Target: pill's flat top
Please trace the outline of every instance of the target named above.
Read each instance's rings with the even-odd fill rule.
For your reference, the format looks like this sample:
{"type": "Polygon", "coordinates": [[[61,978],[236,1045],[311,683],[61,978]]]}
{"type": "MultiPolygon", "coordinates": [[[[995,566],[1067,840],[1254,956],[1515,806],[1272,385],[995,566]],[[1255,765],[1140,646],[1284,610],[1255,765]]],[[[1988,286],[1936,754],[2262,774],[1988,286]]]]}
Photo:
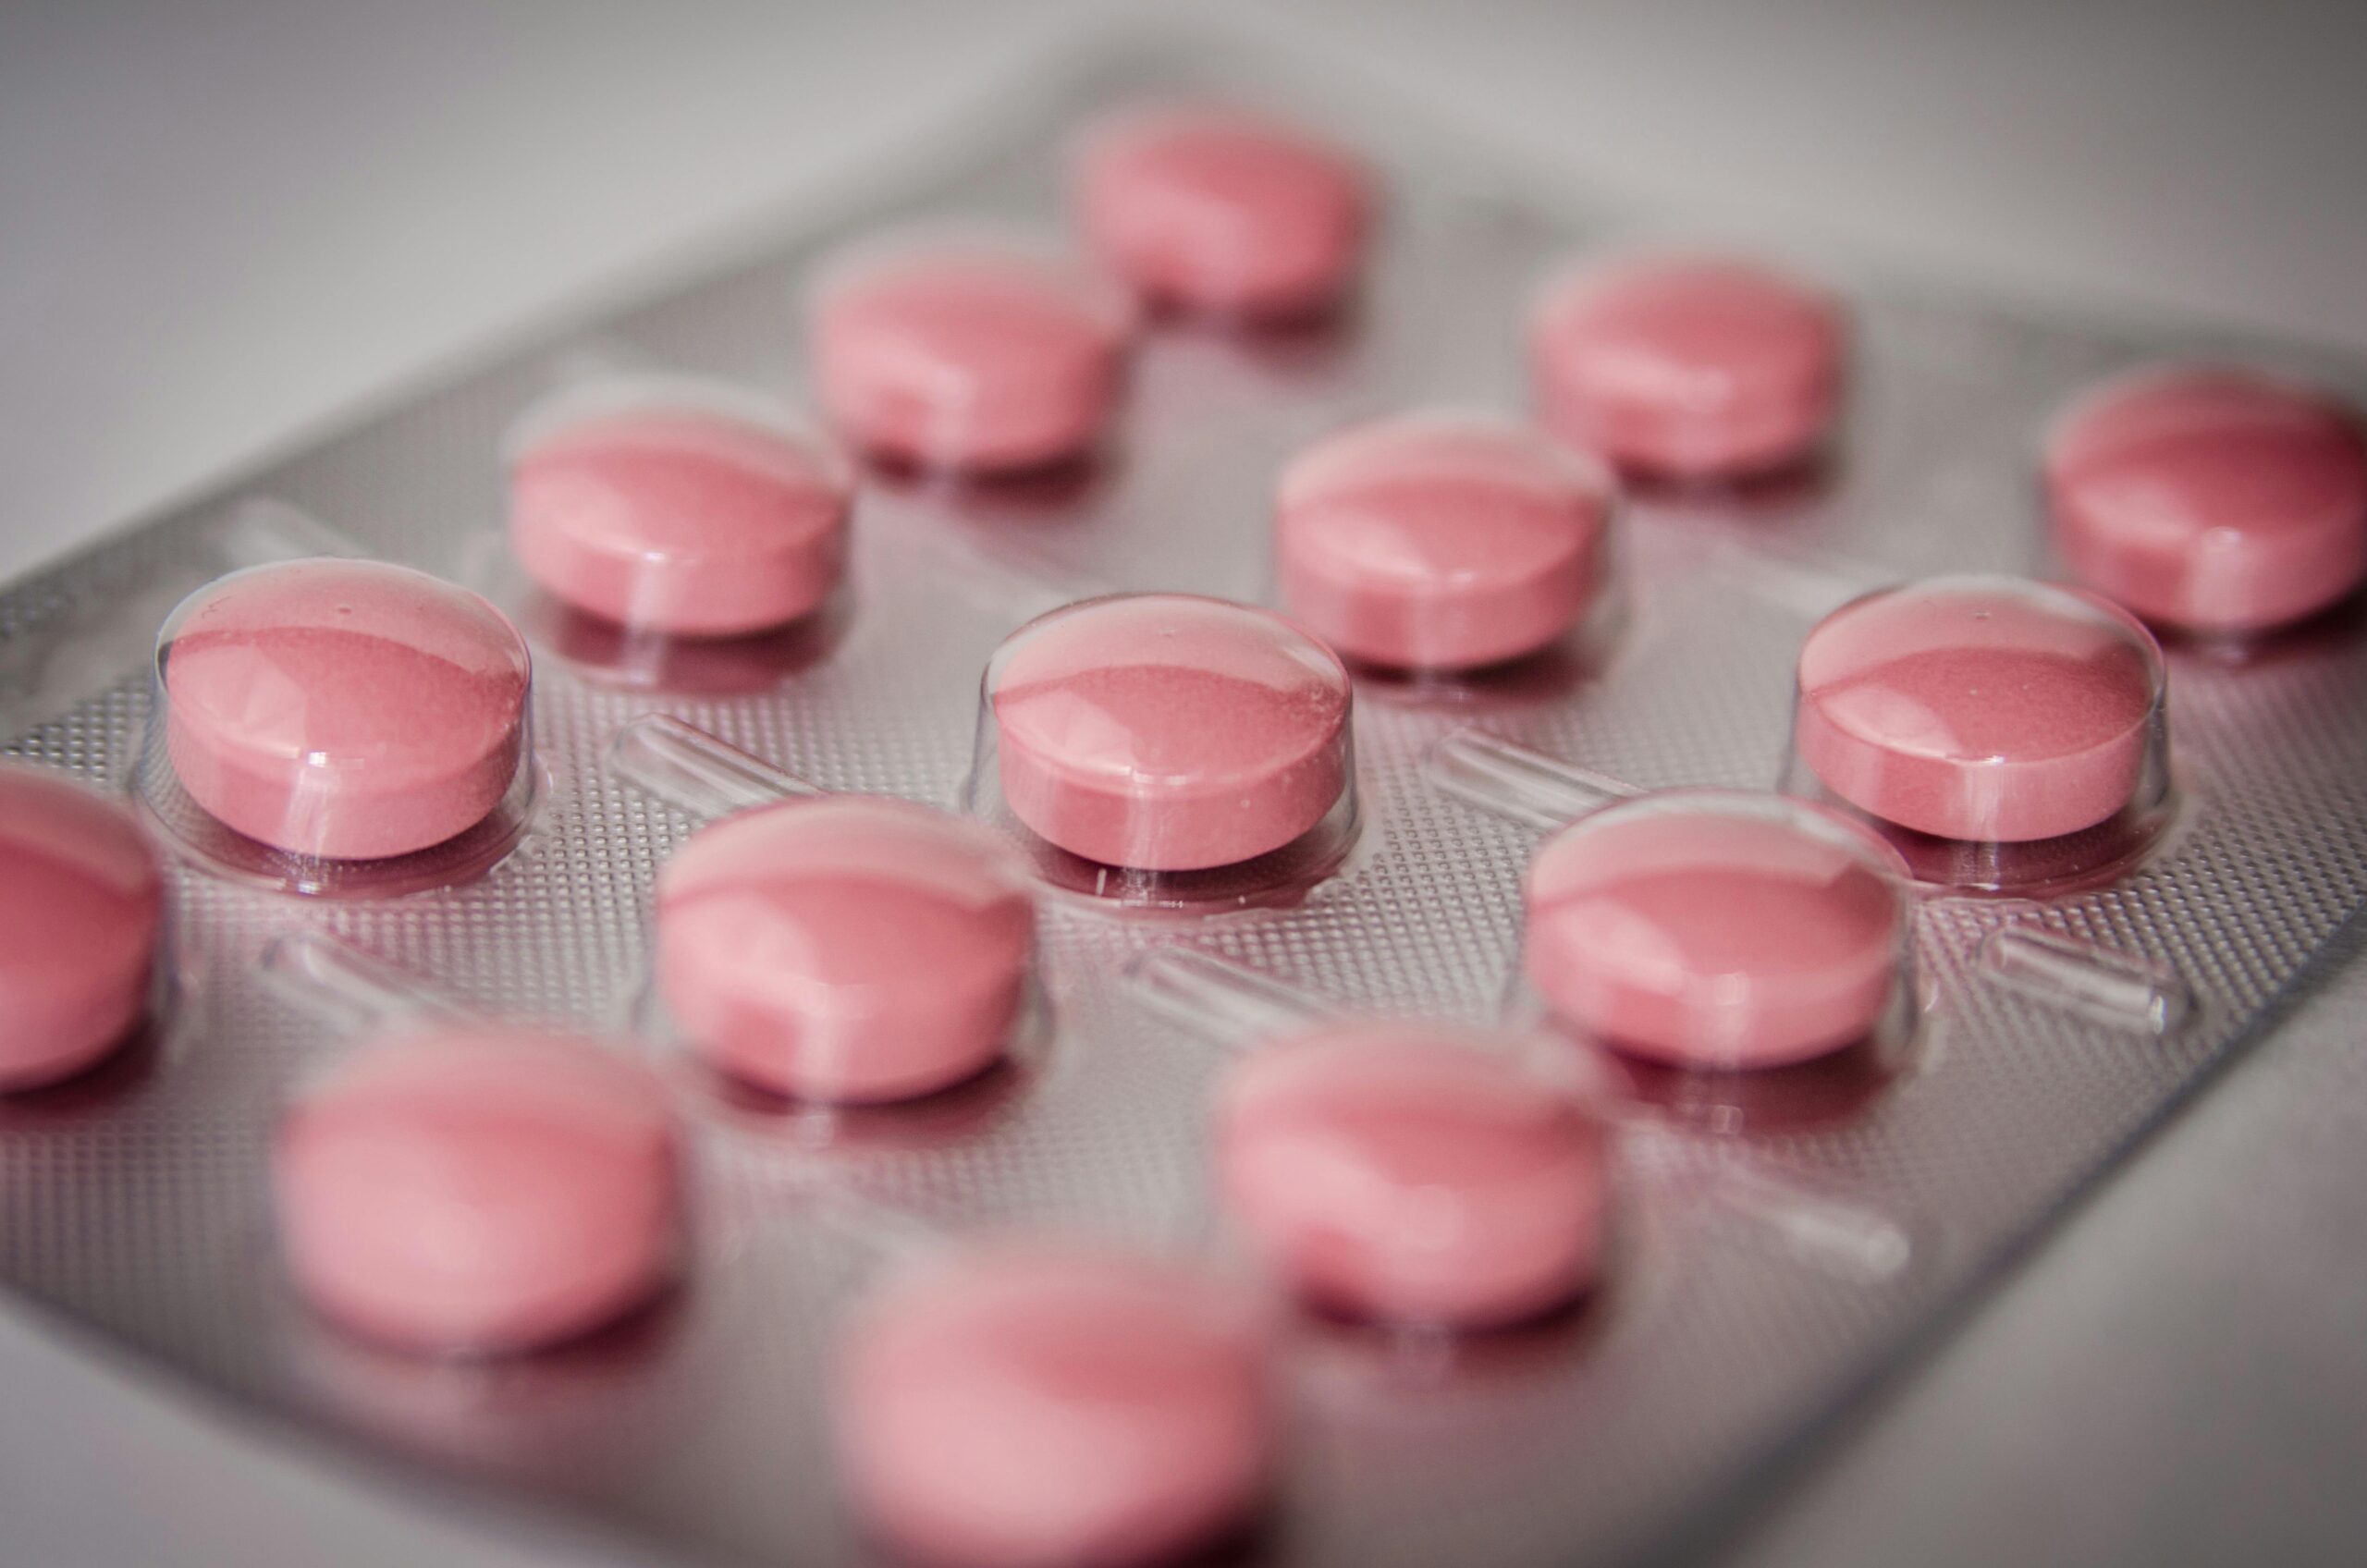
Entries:
{"type": "Polygon", "coordinates": [[[593,616],[634,628],[689,636],[730,636],[784,625],[816,610],[841,581],[846,557],[852,478],[835,448],[820,439],[710,412],[660,408],[603,414],[562,425],[533,440],[513,460],[509,525],[513,546],[524,568],[548,593],[593,616]]]}
{"type": "Polygon", "coordinates": [[[1120,295],[1057,258],[981,245],[956,245],[939,249],[894,251],[846,263],[824,279],[816,300],[828,329],[860,344],[875,363],[923,374],[947,363],[991,373],[999,384],[1021,384],[1078,361],[1098,361],[1119,348],[1134,325],[1134,313],[1120,295]]]}
{"type": "Polygon", "coordinates": [[[1712,406],[1739,394],[1821,381],[1831,371],[1837,329],[1832,305],[1821,293],[1760,265],[1715,258],[1658,258],[1619,263],[1572,279],[1548,300],[1539,324],[1557,360],[1607,391],[1677,405],[1712,406]]]}
{"type": "Polygon", "coordinates": [[[1177,1265],[1077,1251],[1007,1248],[969,1255],[892,1288],[863,1315],[841,1356],[837,1418],[848,1478],[875,1527],[913,1550],[976,1568],[1061,1568],[1158,1561],[1211,1539],[1255,1504],[1267,1473],[1270,1440],[1261,1332],[1242,1296],[1177,1265]]]}
{"type": "Polygon", "coordinates": [[[587,420],[551,433],[518,455],[512,479],[551,522],[562,525],[580,546],[624,557],[745,559],[808,546],[839,528],[848,501],[843,466],[833,454],[808,440],[713,415],[654,410],[587,420]]]}
{"type": "Polygon", "coordinates": [[[125,1035],[144,1009],[162,917],[163,881],[156,859],[128,812],[85,788],[33,768],[0,764],[0,1090],[35,1086],[86,1067],[125,1035]]]}
{"type": "Polygon", "coordinates": [[[1532,369],[1541,420],[1564,439],[1600,453],[1630,472],[1691,480],[1736,478],[1783,468],[1805,459],[1822,438],[1837,410],[1843,375],[1844,331],[1841,309],[1821,291],[1752,263],[1712,257],[1636,258],[1603,264],[1562,281],[1546,294],[1531,325],[1532,369]]]}
{"type": "Polygon", "coordinates": [[[1367,424],[1326,440],[1295,459],[1282,476],[1277,501],[1285,553],[1299,552],[1373,582],[1442,593],[1487,589],[1529,582],[1587,555],[1604,522],[1610,499],[1600,472],[1526,427],[1501,421],[1417,414],[1367,424]]]}
{"type": "Polygon", "coordinates": [[[2367,570],[2367,438],[2357,414],[2328,395],[2239,370],[2203,366],[2152,370],[2108,385],[2075,406],[2054,429],[2045,459],[2060,543],[2080,577],[2150,619],[2201,630],[2244,630],[2294,619],[2345,595],[2367,570]]]}
{"type": "Polygon", "coordinates": [[[1801,699],[1845,734],[1895,753],[1960,763],[2028,762],[2078,756],[2119,743],[2146,725],[2160,692],[2159,656],[2142,631],[2103,606],[2067,592],[2001,579],[1956,579],[1886,591],[1837,610],[1809,635],[1798,662],[1801,699]]]}
{"type": "Polygon", "coordinates": [[[1343,288],[1359,259],[1370,204],[1367,178],[1355,157],[1307,130],[1268,116],[1219,105],[1168,105],[1127,114],[1095,129],[1080,162],[1079,195],[1085,229],[1111,267],[1154,299],[1197,308],[1275,314],[1320,307],[1343,288]]]}
{"type": "Polygon", "coordinates": [[[1230,1072],[1221,1095],[1217,1136],[1229,1203],[1248,1226],[1317,1294],[1366,1314],[1469,1323],[1514,1321],[1567,1299],[1590,1280],[1600,1249],[1606,1179],[1600,1127],[1569,1094],[1526,1072],[1502,1047],[1437,1025],[1363,1021],[1323,1026],[1263,1048],[1230,1072]]]}
{"type": "Polygon", "coordinates": [[[1873,1031],[1891,991],[1907,915],[1904,866],[1888,849],[1847,825],[1797,802],[1717,791],[1683,791],[1602,812],[1556,834],[1542,845],[1527,873],[1527,972],[1558,1011],[1620,1047],[1692,1066],[1773,1066],[1853,1043],[1873,1031]]]}
{"type": "Polygon", "coordinates": [[[1594,463],[1522,425],[1482,417],[1425,412],[1378,422],[1327,438],[1293,459],[1278,484],[1275,541],[1288,607],[1345,655],[1389,667],[1464,669],[1516,657],[1550,643],[1580,618],[1598,585],[1599,546],[1610,518],[1610,482],[1594,463]]]}
{"type": "Polygon", "coordinates": [[[1335,655],[1282,619],[1249,606],[1185,595],[1147,594],[1088,603],[1039,621],[1008,643],[990,680],[989,698],[1005,743],[1020,745],[1074,777],[1179,792],[1225,790],[1269,777],[1336,744],[1351,704],[1348,677],[1335,655]]]}
{"type": "Polygon", "coordinates": [[[1136,313],[1124,290],[1062,256],[1014,241],[906,239],[902,243],[877,242],[828,266],[811,292],[816,378],[822,399],[836,425],[874,456],[956,472],[1009,472],[1075,459],[1093,447],[1118,402],[1136,313]]]}
{"type": "Polygon", "coordinates": [[[659,1284],[679,1246],[678,1138],[661,1084],[648,1071],[595,1044],[569,1036],[489,1025],[451,1025],[392,1039],[359,1051],[298,1100],[281,1128],[276,1178],[284,1243],[298,1281],[328,1315],[389,1341],[443,1349],[517,1350],[581,1332],[636,1305],[659,1284]]]}
{"type": "Polygon", "coordinates": [[[479,596],[423,573],[379,562],[318,559],[255,569],[227,577],[189,601],[166,630],[166,680],[175,723],[202,742],[242,754],[334,768],[359,765],[368,771],[352,785],[376,794],[446,777],[511,742],[521,722],[531,665],[524,643],[507,619],[479,596]]]}
{"type": "Polygon", "coordinates": [[[1033,948],[1033,908],[1024,869],[1010,847],[987,828],[914,803],[845,796],[788,802],[730,816],[697,832],[659,875],[659,977],[670,1008],[721,1067],[782,1093],[834,1099],[901,1098],[942,1087],[973,1074],[1000,1055],[1021,1001],[1033,948]]]}

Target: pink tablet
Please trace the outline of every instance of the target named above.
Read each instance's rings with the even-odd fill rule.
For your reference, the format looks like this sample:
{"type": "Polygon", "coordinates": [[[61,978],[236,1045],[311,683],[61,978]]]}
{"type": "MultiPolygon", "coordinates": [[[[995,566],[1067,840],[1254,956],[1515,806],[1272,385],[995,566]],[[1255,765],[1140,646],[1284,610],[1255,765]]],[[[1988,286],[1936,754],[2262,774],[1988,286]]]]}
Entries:
{"type": "Polygon", "coordinates": [[[1350,787],[1348,677],[1337,655],[1292,623],[1266,611],[1222,600],[1179,594],[1141,594],[1085,601],[1040,618],[1007,639],[990,664],[986,684],[995,729],[1000,789],[1011,810],[1026,827],[1064,851],[1102,864],[1164,871],[1194,870],[1237,864],[1287,845],[1318,826],[1350,787]]]}
{"type": "Polygon", "coordinates": [[[1814,1058],[1870,1037],[1883,1019],[1899,980],[1909,916],[1907,867],[1895,851],[1852,824],[1796,800],[1735,791],[1684,790],[1614,805],[1564,828],[1541,845],[1526,874],[1525,973],[1556,1014],[1588,1035],[1621,1050],[1678,1066],[1720,1070],[1781,1066],[1814,1058]]]}
{"type": "Polygon", "coordinates": [[[1259,1050],[1232,1070],[1222,1089],[1216,1128],[1217,1165],[1226,1203],[1257,1247],[1306,1295],[1325,1305],[1371,1317],[1478,1328],[1520,1321],[1569,1301],[1593,1283],[1603,1247],[1609,1185],[1606,1140],[1599,1122],[1566,1092],[1529,1075],[1506,1054],[1507,1043],[1431,1024],[1367,1021],[1327,1025],[1259,1050]]]}
{"type": "Polygon", "coordinates": [[[1836,797],[1882,820],[1946,839],[2018,843],[2053,838],[2102,824],[2136,800],[2160,758],[2165,677],[2159,650],[2141,625],[2121,609],[2079,592],[2001,576],[1936,578],[1865,596],[1831,614],[1809,633],[1799,655],[1794,744],[1799,758],[1836,797]]]}
{"type": "Polygon", "coordinates": [[[343,859],[382,859],[439,844],[488,816],[527,761],[528,649],[515,629],[484,599],[418,570],[379,562],[323,557],[260,567],[229,575],[184,600],[161,632],[158,657],[171,763],[182,787],[197,804],[237,832],[289,853],[343,859]]]}
{"type": "Polygon", "coordinates": [[[1537,652],[1558,639],[1583,616],[1600,587],[1613,496],[1608,480],[1594,464],[1523,426],[1480,417],[1418,413],[1365,425],[1322,441],[1295,459],[1282,473],[1276,504],[1276,538],[1282,594],[1289,611],[1346,657],[1388,668],[1452,670],[1483,667],[1537,652]]]}
{"type": "Polygon", "coordinates": [[[1818,289],[1747,261],[1673,257],[1626,260],[1597,267],[1564,280],[1548,292],[1531,325],[1532,374],[1539,417],[1558,435],[1633,472],[1681,480],[1736,479],[1786,468],[1809,458],[1833,424],[1844,378],[1844,325],[1840,307],[1818,289]]]}
{"type": "Polygon", "coordinates": [[[2367,436],[2355,411],[2322,392],[2232,368],[2158,368],[2110,383],[2071,409],[2050,435],[2045,464],[2057,547],[2075,577],[2152,622],[2207,634],[2260,631],[2301,619],[2349,595],[2367,576],[2367,436]]]}
{"type": "Polygon", "coordinates": [[[1023,1005],[1033,948],[1034,913],[1024,868],[1008,844],[983,827],[902,801],[850,796],[792,801],[740,814],[703,827],[662,869],[657,888],[657,974],[668,1011],[685,1035],[719,1071],[779,1094],[823,1101],[879,1101],[921,1096],[969,1078],[1001,1058],[1023,1005]]]}
{"type": "Polygon", "coordinates": [[[594,1041],[479,1023],[393,1037],[358,1051],[297,1100],[282,1121],[275,1158],[275,1191],[284,1257],[300,1290],[324,1315],[369,1338],[422,1351],[495,1353],[527,1350],[569,1339],[606,1324],[647,1301],[666,1281],[680,1255],[681,1195],[678,1136],[660,1083],[644,1069],[594,1041]]]}
{"type": "Polygon", "coordinates": [[[847,560],[851,477],[835,450],[819,438],[711,410],[654,407],[594,414],[532,434],[511,459],[509,520],[512,546],[521,565],[546,592],[587,614],[628,627],[688,637],[730,637],[781,626],[813,613],[839,584],[847,560]]]}
{"type": "Polygon", "coordinates": [[[163,880],[156,859],[129,814],[117,804],[66,778],[30,766],[0,764],[0,1094],[36,1088],[73,1076],[98,1062],[129,1035],[147,1011],[162,924],[163,880]]]}
{"type": "Polygon", "coordinates": [[[877,457],[926,468],[983,473],[1025,471],[1084,457],[1097,445],[1118,403],[1135,316],[1132,303],[1115,286],[1057,255],[1002,241],[951,241],[870,250],[830,266],[811,297],[811,336],[815,379],[830,418],[850,439],[877,457]]]}
{"type": "Polygon", "coordinates": [[[844,1480],[870,1526],[901,1550],[960,1568],[1115,1568],[1175,1559],[1238,1526],[1262,1498],[1272,1442],[1261,1334],[1241,1295],[1180,1266],[1085,1251],[1004,1250],[971,1253],[890,1289],[860,1320],[842,1350],[836,1414],[844,1480]]]}
{"type": "Polygon", "coordinates": [[[1154,304],[1197,312],[1269,320],[1310,316],[1336,301],[1350,288],[1362,257],[1371,204],[1366,171],[1353,154],[1280,119],[1221,106],[1191,104],[1134,112],[1095,128],[1077,163],[1075,200],[1082,229],[1104,263],[1154,304]]]}

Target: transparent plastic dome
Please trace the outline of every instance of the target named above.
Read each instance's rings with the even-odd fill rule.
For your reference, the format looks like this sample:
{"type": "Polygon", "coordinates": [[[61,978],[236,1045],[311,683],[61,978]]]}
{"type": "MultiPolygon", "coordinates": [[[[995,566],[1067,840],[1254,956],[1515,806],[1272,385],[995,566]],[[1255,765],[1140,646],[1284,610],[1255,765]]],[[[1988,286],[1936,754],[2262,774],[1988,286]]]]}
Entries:
{"type": "Polygon", "coordinates": [[[166,620],[156,641],[151,716],[135,779],[140,801],[163,829],[209,869],[251,883],[307,893],[388,894],[464,879],[500,859],[521,838],[538,790],[532,742],[530,654],[515,628],[484,598],[428,574],[387,563],[324,557],[258,567],[228,575],[189,596],[166,620]]]}
{"type": "Polygon", "coordinates": [[[1056,887],[1132,903],[1215,906],[1295,899],[1339,866],[1358,825],[1348,672],[1330,648],[1287,619],[1257,607],[1196,595],[1154,594],[1099,597],[1052,611],[1015,631],[993,655],[984,678],[968,796],[969,809],[1008,828],[1029,851],[1040,876],[1056,887]]]}
{"type": "Polygon", "coordinates": [[[1786,789],[1845,809],[1892,843],[1920,882],[1982,890],[2023,890],[2103,878],[2127,866],[2160,838],[2174,806],[2167,741],[2165,667],[2154,638],[2127,611],[2081,591],[2005,576],[1934,578],[1868,594],[1834,611],[1809,633],[1800,653],[1786,789]]]}

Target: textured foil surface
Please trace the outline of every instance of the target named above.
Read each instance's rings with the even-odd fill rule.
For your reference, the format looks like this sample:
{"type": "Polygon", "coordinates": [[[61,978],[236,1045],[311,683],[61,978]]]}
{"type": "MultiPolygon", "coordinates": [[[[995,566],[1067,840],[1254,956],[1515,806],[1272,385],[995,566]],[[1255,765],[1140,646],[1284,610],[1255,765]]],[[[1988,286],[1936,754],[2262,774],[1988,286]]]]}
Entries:
{"type": "MultiPolygon", "coordinates": [[[[662,1561],[840,1563],[869,1557],[835,1500],[822,1402],[828,1345],[844,1307],[912,1234],[1062,1229],[1224,1250],[1207,1202],[1203,1108],[1227,1051],[1150,1007],[1127,967],[1161,948],[1208,952],[1347,1008],[1491,1022],[1515,991],[1519,876],[1538,834],[1443,792],[1424,759],[1461,730],[1499,737],[1637,786],[1773,786],[1784,763],[1793,652],[1819,615],[1861,590],[1938,570],[2047,571],[2033,458],[2046,419],[2092,379],[2154,353],[2226,351],[2366,389],[2359,370],[2302,354],[1999,306],[1779,240],[1855,308],[1855,387],[1840,450],[1809,480],[1745,495],[1631,499],[1621,518],[1625,613],[1596,650],[1457,686],[1362,682],[1355,729],[1366,824],[1349,864],[1299,906],[1206,918],[1122,916],[1071,898],[1046,900],[1043,1038],[1011,1070],[907,1112],[780,1114],[695,1090],[697,1237],[683,1287],[647,1317],[557,1355],[477,1366],[414,1362],[345,1341],[289,1300],[274,1260],[264,1182],[275,1108],[346,1039],[275,995],[256,968],[275,937],[327,930],[486,1012],[625,1030],[642,1017],[653,873],[695,824],[611,778],[603,750],[631,716],[671,712],[819,786],[955,803],[971,754],[979,673],[1000,638],[1030,616],[1098,590],[1171,588],[1265,600],[1271,480],[1294,449],[1347,421],[1425,403],[1523,407],[1520,332],[1529,294],[1565,258],[1670,232],[1665,219],[1576,196],[1377,107],[1236,66],[1151,51],[1038,90],[998,134],[660,298],[539,342],[9,589],[0,598],[0,727],[9,753],[119,785],[138,753],[155,628],[177,599],[219,571],[337,540],[520,600],[502,539],[504,427],[584,362],[632,362],[743,382],[804,405],[797,286],[815,256],[877,222],[950,212],[1058,226],[1063,135],[1098,105],[1210,82],[1322,117],[1372,153],[1391,200],[1364,308],[1329,330],[1257,340],[1165,330],[1143,352],[1117,449],[1086,474],[982,491],[885,478],[865,484],[846,602],[756,690],[699,696],[619,687],[591,640],[533,618],[535,733],[547,781],[525,844],[478,881],[394,900],[301,900],[177,873],[178,988],[156,1036],[84,1083],[0,1105],[0,1280],[153,1371],[493,1498],[521,1529],[588,1522],[662,1561]]],[[[1784,1106],[1674,1103],[1628,1131],[1619,1278],[1569,1318],[1459,1345],[1301,1321],[1289,1329],[1290,1461],[1273,1518],[1244,1552],[1280,1564],[1568,1564],[1682,1550],[1811,1427],[1884,1369],[2226,1056],[2262,1035],[2367,891],[2367,627],[2356,609],[2249,653],[2173,648],[2170,714],[2184,817],[2161,853],[2113,884],[2052,900],[1933,897],[1919,906],[1916,962],[1930,1004],[1908,1065],[1869,1090],[1808,1087],[1784,1106]],[[2078,989],[2084,943],[2147,964],[2187,1005],[2152,1022],[2078,989]],[[2068,938],[2072,987],[2031,986],[2006,929],[2068,938]]]]}

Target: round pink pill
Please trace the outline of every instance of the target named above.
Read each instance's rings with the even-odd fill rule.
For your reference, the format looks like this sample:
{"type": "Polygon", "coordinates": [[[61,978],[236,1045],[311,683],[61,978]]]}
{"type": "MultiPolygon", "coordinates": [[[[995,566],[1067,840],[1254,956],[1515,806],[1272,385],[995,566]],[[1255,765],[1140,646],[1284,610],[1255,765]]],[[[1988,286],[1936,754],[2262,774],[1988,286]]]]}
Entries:
{"type": "Polygon", "coordinates": [[[2205,633],[2261,631],[2300,619],[2349,595],[2367,576],[2367,437],[2355,412],[2324,393],[2233,369],[2200,367],[2148,371],[2110,384],[2071,409],[2050,436],[2045,465],[2057,547],[2077,578],[2152,622],[2205,633]]]}
{"type": "Polygon", "coordinates": [[[1669,1064],[1716,1070],[1782,1066],[1823,1055],[1869,1037],[1878,1026],[1897,985],[1907,919],[1907,867],[1894,851],[1847,822],[1784,797],[1689,790],[1613,806],[1560,830],[1539,848],[1526,876],[1526,974],[1557,1015],[1613,1047],[1669,1064]]]}
{"type": "Polygon", "coordinates": [[[1283,598],[1293,614],[1345,656],[1389,668],[1449,670],[1479,668],[1539,651],[1567,631],[1583,616],[1601,583],[1603,543],[1611,514],[1610,484],[1592,464],[1524,427],[1492,420],[1433,414],[1406,416],[1363,426],[1323,441],[1294,459],[1280,480],[1275,528],[1283,598]]]}
{"type": "Polygon", "coordinates": [[[238,832],[290,853],[355,860],[387,858],[444,842],[492,813],[525,762],[530,657],[519,632],[484,599],[422,572],[385,563],[324,557],[256,568],[226,577],[183,602],[160,635],[159,658],[170,758],[182,788],[206,812],[238,832]]]}
{"type": "Polygon", "coordinates": [[[274,1183],[284,1256],[299,1288],[324,1315],[372,1339],[416,1350],[494,1353],[539,1348],[598,1328],[647,1301],[668,1279],[680,1253],[681,1196],[677,1133],[660,1084],[650,1072],[588,1040],[487,1025],[456,1025],[366,1047],[294,1104],[279,1130],[274,1183]]]}
{"type": "Polygon", "coordinates": [[[95,1064],[129,1036],[147,1011],[162,923],[163,879],[156,859],[127,811],[77,784],[34,768],[0,763],[0,1094],[36,1088],[68,1078],[95,1064]]]}
{"type": "Polygon", "coordinates": [[[1257,1320],[1240,1295],[1179,1266],[1079,1252],[1009,1251],[972,1255],[890,1290],[862,1319],[841,1356],[837,1420],[846,1483],[872,1526],[902,1550],[961,1568],[1108,1568],[1170,1560],[1220,1538],[1254,1510],[1267,1483],[1271,1438],[1263,1348],[1257,1320]]]}
{"type": "Polygon", "coordinates": [[[877,251],[837,264],[816,288],[812,303],[813,372],[831,420],[854,442],[877,457],[927,468],[982,473],[1024,471],[1083,457],[1098,442],[1121,395],[1135,311],[1121,291],[1071,262],[1013,245],[971,242],[877,251]]]}
{"type": "Polygon", "coordinates": [[[657,978],[670,1015],[696,1047],[719,1071],[779,1094],[820,1101],[879,1101],[923,1096],[975,1075],[1001,1057],[1023,1006],[1033,948],[1033,908],[1024,869],[1007,845],[987,829],[916,804],[875,798],[841,797],[793,801],[733,815],[698,831],[660,873],[657,898],[657,978]]]}
{"type": "Polygon", "coordinates": [[[1235,1066],[1222,1087],[1216,1134],[1220,1178],[1227,1203],[1257,1244],[1302,1292],[1324,1305],[1374,1318],[1479,1327],[1515,1323],[1569,1301],[1594,1282],[1603,1245],[1608,1205],[1607,1143],[1599,1123],[1569,1095],[1531,1076],[1487,1043],[1437,1025],[1362,1022],[1323,1026],[1262,1050],[1235,1066]]]}
{"type": "Polygon", "coordinates": [[[820,441],[713,412],[647,408],[572,422],[531,438],[511,462],[511,544],[522,567],[545,590],[580,611],[621,625],[681,636],[726,638],[781,626],[813,613],[840,583],[847,561],[851,478],[836,454],[820,441]]]}
{"type": "Polygon", "coordinates": [[[1103,263],[1152,303],[1193,312],[1262,319],[1289,319],[1316,313],[1337,300],[1352,284],[1362,256],[1371,204],[1365,170],[1354,156],[1304,129],[1279,120],[1221,106],[1185,106],[1135,112],[1099,127],[1085,144],[1075,181],[1081,227],[1103,263]]]}
{"type": "Polygon", "coordinates": [[[2116,607],[2081,593],[2011,578],[1961,577],[1931,580],[1867,595],[1831,614],[1809,633],[1798,658],[1794,743],[1799,757],[1835,796],[1883,821],[1946,839],[2019,843],[2053,838],[2102,824],[2133,802],[2158,748],[2164,675],[2159,650],[2140,624],[2116,607]]]}
{"type": "Polygon", "coordinates": [[[1834,420],[1843,381],[1844,327],[1839,306],[1819,290],[1748,262],[1666,257],[1619,262],[1569,278],[1550,291],[1532,323],[1532,373],[1539,417],[1556,435],[1631,472],[1682,480],[1738,479],[1801,462],[1821,442],[1834,420]]]}
{"type": "Polygon", "coordinates": [[[999,776],[1005,802],[1024,825],[1061,850],[1102,864],[1161,871],[1195,870],[1238,864],[1287,845],[1321,822],[1350,786],[1348,676],[1336,655],[1286,619],[1254,607],[1190,594],[1142,594],[1089,600],[1041,617],[1007,640],[989,666],[986,686],[997,734],[999,776]]]}

